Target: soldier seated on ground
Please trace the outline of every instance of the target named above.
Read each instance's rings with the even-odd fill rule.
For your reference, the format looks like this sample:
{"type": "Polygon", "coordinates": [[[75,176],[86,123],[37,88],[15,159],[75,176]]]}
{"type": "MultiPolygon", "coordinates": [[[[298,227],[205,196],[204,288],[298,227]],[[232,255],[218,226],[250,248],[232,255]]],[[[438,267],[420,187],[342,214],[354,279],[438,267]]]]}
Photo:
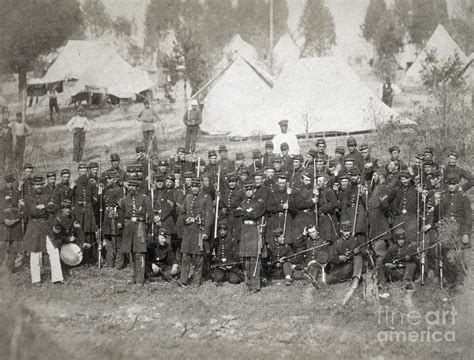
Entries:
{"type": "Polygon", "coordinates": [[[351,235],[351,230],[352,226],[350,221],[346,220],[341,222],[340,227],[341,238],[337,240],[330,250],[330,262],[331,270],[327,277],[327,284],[342,282],[352,279],[351,287],[357,288],[361,277],[363,265],[363,260],[361,252],[359,248],[360,242],[359,237],[351,235]]]}
{"type": "Polygon", "coordinates": [[[288,257],[294,254],[290,244],[286,244],[283,232],[283,229],[278,228],[273,231],[273,241],[269,244],[268,249],[268,259],[271,264],[271,275],[272,279],[280,279],[285,278],[285,286],[290,286],[293,280],[293,270],[295,266],[288,257]]]}
{"type": "Polygon", "coordinates": [[[158,241],[151,246],[150,247],[149,252],[151,255],[151,271],[148,276],[149,280],[158,280],[160,277],[167,281],[172,280],[174,276],[178,275],[180,270],[173,251],[170,244],[167,242],[168,232],[162,228],[158,232],[158,241]]]}
{"type": "Polygon", "coordinates": [[[298,239],[300,242],[304,242],[306,252],[301,255],[303,260],[299,262],[304,264],[304,274],[306,278],[310,280],[314,287],[318,287],[318,277],[321,273],[321,281],[325,283],[325,270],[329,257],[329,243],[320,237],[315,224],[312,224],[305,228],[303,232],[298,239]]]}
{"type": "Polygon", "coordinates": [[[403,280],[405,289],[410,290],[414,290],[413,281],[414,275],[417,267],[416,254],[416,245],[413,244],[406,241],[407,240],[405,230],[402,228],[397,228],[394,232],[394,237],[395,243],[389,248],[383,261],[385,274],[388,281],[392,282],[400,280],[403,280]]]}
{"type": "Polygon", "coordinates": [[[242,262],[239,255],[239,244],[238,239],[228,233],[228,226],[224,223],[218,224],[218,236],[214,241],[212,245],[213,258],[213,262],[211,266],[212,270],[212,278],[216,285],[221,285],[226,281],[232,284],[240,284],[244,279],[242,268],[242,262]]]}

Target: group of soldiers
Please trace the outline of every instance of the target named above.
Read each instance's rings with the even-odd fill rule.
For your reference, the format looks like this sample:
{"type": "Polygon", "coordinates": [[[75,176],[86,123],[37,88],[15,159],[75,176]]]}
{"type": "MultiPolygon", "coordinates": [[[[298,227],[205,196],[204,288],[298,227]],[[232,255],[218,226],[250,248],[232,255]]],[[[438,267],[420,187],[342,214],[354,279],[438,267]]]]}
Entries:
{"type": "Polygon", "coordinates": [[[132,283],[142,284],[147,281],[167,280],[184,287],[200,285],[204,279],[212,279],[218,286],[227,281],[233,284],[245,282],[253,293],[276,280],[290,286],[295,279],[305,279],[316,287],[350,280],[352,288],[358,286],[364,270],[373,274],[382,289],[387,282],[401,280],[405,289],[413,289],[415,281],[437,281],[443,286],[454,287],[463,283],[462,250],[470,245],[472,218],[471,205],[465,193],[473,184],[471,174],[457,165],[458,153],[454,151],[449,152],[446,165],[439,164],[433,154],[435,148],[427,146],[423,153],[417,154],[414,164],[403,164],[398,146],[389,147],[390,160],[385,164],[373,157],[368,144],[357,144],[356,138],[348,137],[347,148],[338,145],[333,156],[326,154],[326,139],[319,139],[306,155],[289,154],[289,146],[284,141],[276,150],[272,141],[266,142],[264,151],[255,148],[248,162],[244,153],[238,151],[232,160],[225,145],[208,151],[207,160],[190,154],[181,146],[170,160],[148,155],[144,146],[136,146],[136,163],[122,167],[120,154],[110,154],[110,168],[104,171],[94,162],[78,165],[78,178],[72,181],[70,169],[48,172],[45,177],[35,174],[32,164],[25,164],[21,176],[6,175],[0,199],[2,227],[0,237],[5,265],[12,271],[29,255],[32,283],[39,284],[43,253],[48,252],[53,283],[62,283],[65,264],[61,264],[61,246],[76,243],[83,253],[83,263],[119,269],[129,266],[133,269],[132,283]],[[448,224],[456,228],[453,236],[440,236],[448,224]]]}

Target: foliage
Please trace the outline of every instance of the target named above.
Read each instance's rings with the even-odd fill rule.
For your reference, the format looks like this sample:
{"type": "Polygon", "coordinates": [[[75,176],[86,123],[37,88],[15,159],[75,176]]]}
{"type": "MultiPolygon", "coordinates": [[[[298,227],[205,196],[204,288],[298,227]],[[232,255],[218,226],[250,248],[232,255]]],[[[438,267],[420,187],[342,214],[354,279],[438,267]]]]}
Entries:
{"type": "Polygon", "coordinates": [[[304,8],[303,14],[300,20],[299,27],[305,39],[303,50],[303,56],[323,56],[327,55],[331,49],[336,43],[335,25],[331,14],[324,2],[324,0],[316,0],[312,1],[307,1],[304,8]]]}
{"type": "Polygon", "coordinates": [[[48,53],[64,44],[80,26],[82,22],[82,18],[78,0],[45,0],[41,1],[31,0],[2,0],[0,15],[0,55],[0,68],[9,73],[17,73],[19,77],[19,88],[20,92],[26,85],[26,75],[33,67],[40,55],[48,53]]]}
{"type": "Polygon", "coordinates": [[[104,35],[111,27],[112,21],[108,14],[104,5],[101,0],[84,0],[82,5],[82,9],[84,20],[84,24],[85,30],[89,32],[93,37],[98,38],[104,35]]]}
{"type": "Polygon", "coordinates": [[[369,42],[373,42],[379,28],[381,20],[387,11],[385,0],[370,0],[367,10],[363,25],[361,26],[362,32],[363,37],[369,42]]]}
{"type": "Polygon", "coordinates": [[[408,30],[411,40],[415,44],[420,47],[422,47],[432,34],[438,25],[439,24],[448,24],[449,20],[448,15],[446,0],[417,0],[412,2],[412,8],[410,24],[408,30]]]}
{"type": "Polygon", "coordinates": [[[129,20],[122,16],[118,16],[118,17],[111,21],[111,27],[116,37],[131,36],[133,31],[132,26],[132,22],[129,21],[129,20]]]}

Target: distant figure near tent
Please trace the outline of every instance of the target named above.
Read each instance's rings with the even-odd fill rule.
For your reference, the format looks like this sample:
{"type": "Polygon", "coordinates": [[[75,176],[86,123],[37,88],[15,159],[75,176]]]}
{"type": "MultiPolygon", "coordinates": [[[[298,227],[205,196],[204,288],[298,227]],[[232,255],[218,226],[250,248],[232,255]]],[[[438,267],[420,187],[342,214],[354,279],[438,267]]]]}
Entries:
{"type": "Polygon", "coordinates": [[[155,122],[161,121],[155,111],[151,108],[148,100],[145,100],[144,103],[145,108],[142,110],[138,116],[138,121],[142,122],[143,141],[145,149],[148,155],[151,146],[152,146],[153,152],[157,153],[158,149],[156,136],[155,129],[155,122]]]}
{"type": "Polygon", "coordinates": [[[387,106],[392,107],[394,92],[394,90],[391,83],[390,77],[387,77],[382,87],[382,100],[387,106]]]}
{"type": "Polygon", "coordinates": [[[279,124],[281,131],[281,133],[274,136],[272,140],[276,153],[280,153],[280,147],[282,143],[287,143],[289,147],[289,154],[291,155],[296,154],[300,154],[300,151],[298,141],[296,135],[288,132],[288,120],[280,120],[279,124]]]}
{"type": "Polygon", "coordinates": [[[90,128],[90,124],[86,116],[84,108],[79,108],[78,115],[74,116],[66,125],[69,131],[73,132],[73,162],[81,162],[82,160],[85,144],[85,134],[90,128]]]}
{"type": "Polygon", "coordinates": [[[59,108],[57,98],[57,92],[55,87],[53,87],[49,89],[48,93],[49,99],[49,103],[50,119],[51,123],[54,123],[53,113],[56,112],[58,115],[59,113],[59,108]]]}
{"type": "Polygon", "coordinates": [[[202,122],[202,116],[198,101],[195,99],[191,99],[191,109],[187,110],[184,116],[183,121],[186,126],[185,146],[185,150],[188,154],[190,152],[194,153],[197,136],[199,129],[199,127],[202,122]]]}

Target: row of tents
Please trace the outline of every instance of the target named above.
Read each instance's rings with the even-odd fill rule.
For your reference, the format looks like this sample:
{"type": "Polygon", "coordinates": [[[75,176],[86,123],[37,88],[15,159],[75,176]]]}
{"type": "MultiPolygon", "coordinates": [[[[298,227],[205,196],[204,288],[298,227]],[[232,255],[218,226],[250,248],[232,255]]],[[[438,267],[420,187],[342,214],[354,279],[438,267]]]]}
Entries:
{"type": "MultiPolygon", "coordinates": [[[[383,103],[379,97],[372,92],[345,61],[336,57],[300,58],[300,50],[288,34],[281,37],[273,51],[274,63],[278,77],[274,80],[259,63],[256,50],[237,35],[224,51],[230,54],[226,67],[224,57],[219,64],[218,74],[192,96],[203,102],[203,120],[202,129],[209,134],[223,134],[240,137],[273,135],[279,132],[278,122],[283,119],[290,120],[291,131],[298,134],[319,133],[352,133],[372,130],[389,121],[396,120],[403,124],[415,124],[410,120],[401,118],[397,112],[383,103]]],[[[434,50],[440,62],[457,54],[468,70],[472,72],[472,54],[469,60],[443,26],[439,25],[421,52],[400,81],[403,88],[420,87],[422,83],[420,72],[427,56],[434,50]]]]}

